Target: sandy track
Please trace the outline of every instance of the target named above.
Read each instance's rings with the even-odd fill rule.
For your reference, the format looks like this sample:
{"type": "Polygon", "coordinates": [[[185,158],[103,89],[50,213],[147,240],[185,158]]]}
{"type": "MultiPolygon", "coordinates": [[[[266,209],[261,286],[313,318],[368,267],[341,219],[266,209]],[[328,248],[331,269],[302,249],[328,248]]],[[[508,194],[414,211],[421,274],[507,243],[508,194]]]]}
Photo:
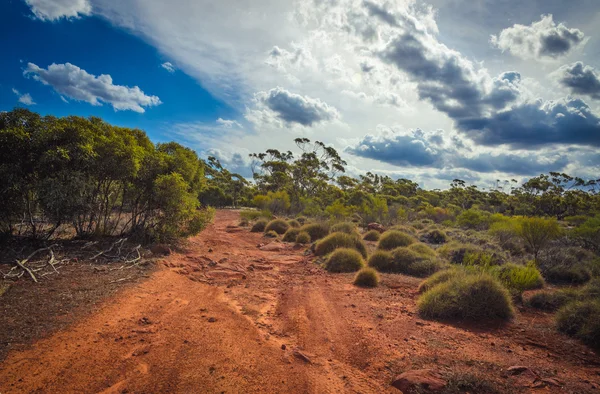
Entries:
{"type": "Polygon", "coordinates": [[[445,373],[471,373],[510,387],[510,392],[528,392],[522,381],[506,376],[507,366],[525,364],[541,375],[557,377],[564,385],[560,388],[545,388],[546,392],[593,392],[592,384],[600,380],[599,358],[586,348],[555,333],[551,327],[550,316],[521,314],[507,326],[475,329],[420,321],[415,313],[417,279],[396,275],[385,276],[383,285],[374,290],[358,289],[350,285],[351,275],[328,275],[304,256],[304,250],[287,245],[272,251],[260,250],[256,245],[265,241],[260,235],[236,228],[238,214],[233,211],[218,211],[215,223],[191,241],[187,251],[170,255],[149,279],[126,290],[106,301],[101,310],[67,329],[36,343],[28,350],[11,353],[0,367],[0,393],[45,392],[49,393],[94,392],[111,393],[202,392],[249,393],[292,392],[296,393],[395,392],[388,386],[393,375],[409,368],[433,367],[445,373]]]}

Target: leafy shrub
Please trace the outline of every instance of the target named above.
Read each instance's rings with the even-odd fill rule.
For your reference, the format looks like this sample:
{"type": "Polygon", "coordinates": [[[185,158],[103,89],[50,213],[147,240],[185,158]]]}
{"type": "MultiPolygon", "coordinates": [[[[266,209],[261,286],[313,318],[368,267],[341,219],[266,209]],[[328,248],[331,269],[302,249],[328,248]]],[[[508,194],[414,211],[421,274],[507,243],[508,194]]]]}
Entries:
{"type": "Polygon", "coordinates": [[[288,220],[287,222],[291,228],[297,228],[301,227],[301,226],[300,222],[294,219],[290,219],[292,220],[288,220]]]}
{"type": "Polygon", "coordinates": [[[357,286],[364,287],[376,287],[379,282],[379,276],[376,270],[368,267],[363,267],[357,274],[354,279],[353,284],[357,286]]]}
{"type": "Polygon", "coordinates": [[[544,248],[554,239],[560,235],[560,228],[556,219],[549,219],[537,217],[525,217],[513,219],[517,220],[516,231],[517,234],[533,252],[536,262],[540,251],[544,248]]]}
{"type": "Polygon", "coordinates": [[[437,229],[433,229],[433,230],[428,231],[424,234],[423,234],[421,238],[425,242],[433,244],[441,244],[446,243],[448,238],[445,232],[442,231],[437,229]]]}
{"type": "Polygon", "coordinates": [[[378,231],[374,230],[370,230],[364,234],[363,239],[367,241],[377,241],[380,239],[381,235],[378,231]]]}
{"type": "Polygon", "coordinates": [[[524,266],[511,263],[498,266],[490,267],[489,272],[508,288],[520,292],[527,290],[538,289],[544,287],[544,281],[540,273],[535,266],[531,265],[524,266]]]}
{"type": "Polygon", "coordinates": [[[489,232],[498,242],[502,248],[508,250],[515,255],[520,255],[524,253],[524,249],[520,239],[517,233],[517,229],[516,220],[505,219],[497,221],[490,226],[489,232]]]}
{"type": "Polygon", "coordinates": [[[436,252],[432,248],[427,245],[423,243],[416,243],[409,245],[407,248],[423,256],[430,257],[435,257],[437,256],[436,252]]]}
{"type": "Polygon", "coordinates": [[[300,231],[297,236],[296,238],[296,242],[300,244],[307,244],[311,242],[311,238],[308,232],[304,231],[300,231]]]}
{"type": "Polygon", "coordinates": [[[290,198],[287,192],[282,190],[282,191],[273,192],[271,191],[266,194],[268,195],[256,195],[253,199],[254,205],[263,210],[268,210],[273,213],[278,214],[283,213],[288,211],[291,205],[290,198]]]}
{"type": "Polygon", "coordinates": [[[296,239],[300,231],[298,228],[290,227],[285,233],[282,239],[283,242],[296,242],[296,239]]]}
{"type": "Polygon", "coordinates": [[[271,231],[275,231],[278,234],[284,234],[290,227],[290,226],[285,220],[281,219],[276,219],[271,221],[266,225],[265,230],[267,232],[271,231]]]}
{"type": "Polygon", "coordinates": [[[355,234],[356,232],[356,226],[354,223],[350,222],[343,222],[335,224],[331,227],[330,232],[334,233],[336,232],[340,232],[348,234],[355,234]]]}
{"type": "Polygon", "coordinates": [[[507,290],[494,278],[486,274],[473,274],[469,275],[453,275],[446,281],[432,287],[423,293],[417,303],[419,314],[425,318],[444,320],[460,319],[479,322],[487,320],[506,320],[511,318],[514,314],[510,296],[507,290]]]}
{"type": "Polygon", "coordinates": [[[254,224],[251,229],[251,232],[263,232],[265,229],[268,223],[269,222],[265,219],[258,219],[254,224]]]}
{"type": "Polygon", "coordinates": [[[458,215],[456,220],[458,225],[463,228],[478,229],[487,229],[489,225],[490,219],[490,214],[487,212],[472,208],[464,211],[458,215]]]}
{"type": "Polygon", "coordinates": [[[588,345],[596,349],[600,348],[600,300],[588,300],[572,302],[561,308],[556,315],[556,322],[558,330],[568,335],[579,339],[588,345]]]}
{"type": "Polygon", "coordinates": [[[381,237],[378,244],[378,249],[389,250],[396,249],[394,248],[407,246],[415,242],[414,238],[402,232],[393,230],[385,232],[381,237]]]}
{"type": "Polygon", "coordinates": [[[270,230],[265,232],[264,236],[268,238],[276,238],[278,237],[278,233],[277,232],[273,230],[270,230]]]}
{"type": "Polygon", "coordinates": [[[526,300],[526,305],[536,309],[551,312],[555,311],[562,307],[568,303],[575,300],[579,297],[579,293],[575,290],[571,289],[563,289],[565,290],[553,291],[542,291],[534,294],[526,300]]]}
{"type": "Polygon", "coordinates": [[[351,248],[357,250],[362,256],[366,258],[367,254],[366,248],[363,242],[356,236],[337,232],[339,233],[333,233],[324,238],[315,245],[315,255],[320,256],[326,255],[339,248],[351,248]]]}
{"type": "Polygon", "coordinates": [[[334,250],[325,263],[325,269],[330,272],[342,273],[345,272],[354,272],[359,270],[364,267],[364,260],[360,253],[354,249],[344,248],[334,250]]]}
{"type": "Polygon", "coordinates": [[[302,226],[299,230],[306,232],[310,235],[311,239],[313,242],[322,238],[323,238],[329,234],[329,226],[325,223],[310,223],[302,226]]]}
{"type": "Polygon", "coordinates": [[[586,247],[600,253],[600,215],[596,216],[588,219],[578,227],[572,231],[572,235],[578,239],[583,242],[586,247]]]}
{"type": "Polygon", "coordinates": [[[392,252],[380,250],[376,250],[368,259],[368,266],[369,266],[381,272],[393,272],[393,257],[391,253],[392,252]]]}

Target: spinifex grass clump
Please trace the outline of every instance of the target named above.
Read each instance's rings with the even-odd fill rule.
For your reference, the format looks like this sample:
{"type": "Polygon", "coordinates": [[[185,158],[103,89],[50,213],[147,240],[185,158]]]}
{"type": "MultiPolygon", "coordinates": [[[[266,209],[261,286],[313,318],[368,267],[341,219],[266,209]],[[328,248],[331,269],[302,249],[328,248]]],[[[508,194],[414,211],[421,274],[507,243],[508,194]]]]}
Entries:
{"type": "Polygon", "coordinates": [[[332,233],[317,243],[314,251],[317,256],[323,256],[328,254],[339,248],[351,248],[357,250],[362,256],[366,258],[367,254],[366,248],[364,244],[358,236],[344,233],[332,233]]]}
{"type": "Polygon", "coordinates": [[[258,219],[254,224],[251,229],[251,232],[264,232],[266,226],[268,222],[266,219],[258,219]]]}
{"type": "Polygon", "coordinates": [[[569,303],[558,311],[556,317],[556,322],[558,330],[568,335],[581,340],[592,348],[600,349],[600,300],[596,299],[590,299],[583,301],[578,301],[569,303]]]}
{"type": "Polygon", "coordinates": [[[439,260],[434,257],[424,255],[416,252],[406,247],[400,247],[392,250],[393,262],[393,272],[419,277],[426,277],[442,269],[444,265],[439,260]]]}
{"type": "Polygon", "coordinates": [[[323,238],[329,234],[329,226],[325,223],[311,223],[301,226],[300,230],[308,233],[311,237],[311,241],[315,241],[323,238]]]}
{"type": "Polygon", "coordinates": [[[367,241],[377,241],[380,239],[381,235],[378,231],[374,230],[371,230],[364,234],[363,239],[367,241]]]}
{"type": "Polygon", "coordinates": [[[308,232],[304,231],[300,231],[302,232],[299,232],[296,238],[296,242],[300,244],[307,244],[311,242],[311,238],[308,232]]]}
{"type": "Polygon", "coordinates": [[[381,272],[393,272],[393,256],[389,251],[377,250],[369,257],[368,262],[369,267],[371,267],[381,272]]]}
{"type": "Polygon", "coordinates": [[[411,236],[405,233],[398,231],[392,230],[384,233],[379,240],[378,249],[386,250],[390,250],[394,249],[398,247],[404,247],[416,242],[416,240],[411,236]]]}
{"type": "Polygon", "coordinates": [[[375,269],[369,267],[365,267],[360,270],[356,275],[354,279],[354,285],[362,287],[376,287],[379,282],[379,275],[375,269]]]}
{"type": "Polygon", "coordinates": [[[264,236],[268,238],[276,238],[278,237],[278,233],[273,230],[272,230],[265,232],[264,236]]]}
{"type": "MultiPolygon", "coordinates": [[[[425,318],[441,320],[465,320],[479,322],[510,319],[514,315],[510,294],[497,280],[488,274],[483,273],[475,274],[457,274],[446,276],[443,281],[429,288],[420,298],[417,303],[419,314],[425,318]]],[[[440,276],[435,279],[440,280],[440,276]]]]}
{"type": "Polygon", "coordinates": [[[275,231],[278,234],[284,234],[290,227],[290,226],[285,220],[281,219],[276,219],[271,221],[267,224],[265,228],[265,232],[271,231],[275,231]]]}
{"type": "Polygon", "coordinates": [[[298,228],[290,227],[285,233],[282,239],[283,242],[296,242],[297,235],[301,232],[298,228]]]}
{"type": "Polygon", "coordinates": [[[297,220],[295,219],[291,219],[290,221],[289,219],[287,223],[293,228],[297,228],[301,227],[301,223],[297,220]]]}
{"type": "Polygon", "coordinates": [[[569,303],[578,299],[580,295],[575,289],[564,289],[556,291],[542,291],[534,294],[526,300],[526,304],[531,307],[537,309],[549,312],[552,312],[557,310],[569,303]]]}
{"type": "Polygon", "coordinates": [[[336,232],[340,232],[348,234],[356,234],[356,226],[354,223],[350,222],[342,222],[333,225],[330,230],[332,233],[336,232]]]}
{"type": "Polygon", "coordinates": [[[341,248],[335,250],[328,258],[325,264],[325,269],[330,272],[338,273],[355,272],[364,267],[364,260],[360,253],[354,249],[346,248],[341,248]]]}

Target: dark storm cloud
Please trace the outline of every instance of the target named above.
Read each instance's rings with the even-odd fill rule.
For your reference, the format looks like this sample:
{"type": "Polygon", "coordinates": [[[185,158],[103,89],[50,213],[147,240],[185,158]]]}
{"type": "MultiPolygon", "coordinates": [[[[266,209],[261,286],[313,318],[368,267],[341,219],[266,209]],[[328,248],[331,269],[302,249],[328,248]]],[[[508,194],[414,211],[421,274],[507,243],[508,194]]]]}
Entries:
{"type": "Polygon", "coordinates": [[[563,66],[553,74],[563,86],[568,87],[573,94],[587,95],[595,99],[600,100],[600,76],[594,68],[585,65],[581,62],[577,62],[572,64],[563,66]]]}

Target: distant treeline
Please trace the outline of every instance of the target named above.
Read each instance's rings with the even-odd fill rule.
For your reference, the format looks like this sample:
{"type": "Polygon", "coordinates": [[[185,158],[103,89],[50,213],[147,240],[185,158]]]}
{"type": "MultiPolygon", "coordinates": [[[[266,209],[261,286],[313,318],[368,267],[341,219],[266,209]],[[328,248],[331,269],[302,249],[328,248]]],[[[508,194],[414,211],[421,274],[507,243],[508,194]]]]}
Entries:
{"type": "Polygon", "coordinates": [[[210,219],[212,210],[200,210],[198,196],[205,182],[204,165],[195,152],[176,143],[153,144],[142,130],[112,126],[98,118],[40,116],[24,108],[0,114],[0,232],[6,236],[18,235],[40,239],[46,239],[61,234],[83,237],[103,235],[131,235],[146,240],[166,240],[199,232],[210,219]]]}

